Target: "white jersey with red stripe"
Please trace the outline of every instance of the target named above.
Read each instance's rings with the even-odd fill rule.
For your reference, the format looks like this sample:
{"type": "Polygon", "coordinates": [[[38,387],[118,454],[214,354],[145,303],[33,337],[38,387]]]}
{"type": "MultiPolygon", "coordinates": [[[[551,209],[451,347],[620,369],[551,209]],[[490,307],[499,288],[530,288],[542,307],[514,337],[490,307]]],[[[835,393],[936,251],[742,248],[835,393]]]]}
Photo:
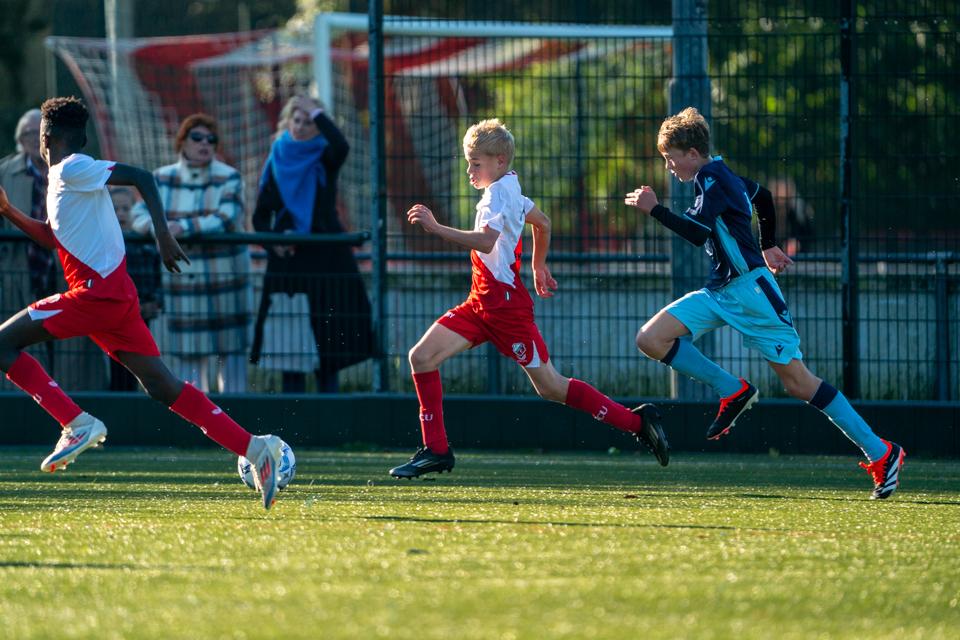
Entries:
{"type": "Polygon", "coordinates": [[[521,249],[521,236],[525,223],[526,214],[534,207],[534,203],[522,194],[516,172],[512,170],[487,188],[476,208],[475,232],[487,227],[501,232],[490,253],[470,252],[473,269],[472,285],[470,297],[478,302],[482,308],[489,309],[505,307],[533,306],[533,301],[519,277],[521,249]]]}
{"type": "Polygon", "coordinates": [[[49,169],[49,183],[46,203],[48,220],[54,236],[66,279],[71,289],[79,288],[90,281],[104,279],[124,264],[125,250],[122,232],[106,184],[116,163],[107,161],[98,161],[84,154],[72,154],[49,169]]]}

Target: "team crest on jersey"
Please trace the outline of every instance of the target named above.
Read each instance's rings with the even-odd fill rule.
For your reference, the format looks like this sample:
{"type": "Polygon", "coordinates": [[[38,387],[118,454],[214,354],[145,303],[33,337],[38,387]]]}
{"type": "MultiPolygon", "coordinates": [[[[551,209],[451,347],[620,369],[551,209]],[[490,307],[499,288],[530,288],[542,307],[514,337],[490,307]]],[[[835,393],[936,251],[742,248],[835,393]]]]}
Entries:
{"type": "Polygon", "coordinates": [[[526,359],[526,349],[524,343],[514,343],[512,346],[512,350],[515,355],[520,362],[526,359]]]}

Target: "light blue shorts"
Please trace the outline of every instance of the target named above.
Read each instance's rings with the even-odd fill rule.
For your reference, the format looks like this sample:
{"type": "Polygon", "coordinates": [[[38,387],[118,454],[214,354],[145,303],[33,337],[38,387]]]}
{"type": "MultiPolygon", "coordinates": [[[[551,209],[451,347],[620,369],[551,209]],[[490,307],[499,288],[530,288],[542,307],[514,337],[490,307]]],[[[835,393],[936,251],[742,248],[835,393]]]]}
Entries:
{"type": "Polygon", "coordinates": [[[743,346],[757,351],[767,360],[781,364],[787,364],[793,359],[802,360],[802,355],[799,348],[800,340],[778,285],[769,270],[763,266],[733,280],[718,290],[702,289],[691,293],[667,306],[665,310],[683,323],[692,333],[684,339],[695,340],[712,330],[729,325],[741,333],[743,346]]]}

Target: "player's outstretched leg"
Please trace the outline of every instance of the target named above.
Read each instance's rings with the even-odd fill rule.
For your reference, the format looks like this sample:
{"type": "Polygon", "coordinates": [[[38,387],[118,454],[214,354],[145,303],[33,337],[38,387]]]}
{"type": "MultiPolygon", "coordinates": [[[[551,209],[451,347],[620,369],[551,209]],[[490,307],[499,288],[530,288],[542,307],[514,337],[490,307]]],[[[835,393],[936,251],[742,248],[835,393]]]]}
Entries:
{"type": "Polygon", "coordinates": [[[900,446],[880,439],[852,407],[844,395],[833,386],[813,375],[800,360],[794,359],[787,364],[769,363],[784,383],[786,390],[793,396],[807,402],[821,411],[853,442],[862,450],[869,463],[861,465],[870,473],[875,485],[871,499],[885,499],[892,495],[898,487],[899,471],[906,455],[900,446]]]}
{"type": "MultiPolygon", "coordinates": [[[[757,389],[748,383],[731,375],[705,356],[692,344],[690,329],[669,311],[663,309],[639,331],[636,337],[636,345],[647,357],[658,360],[676,371],[713,388],[721,399],[721,405],[717,417],[707,432],[708,439],[715,439],[733,427],[736,420],[755,403],[759,395],[757,389]]],[[[696,306],[697,299],[690,299],[689,305],[696,306]]]]}
{"type": "Polygon", "coordinates": [[[159,356],[151,356],[129,352],[118,352],[117,357],[139,380],[148,394],[188,421],[198,426],[210,438],[228,450],[251,461],[256,470],[255,483],[262,494],[264,508],[269,509],[273,504],[277,488],[277,471],[280,461],[280,438],[271,435],[253,436],[236,423],[201,391],[192,385],[181,381],[174,375],[159,356]]]}
{"type": "Polygon", "coordinates": [[[420,406],[419,417],[424,445],[417,449],[410,461],[390,470],[390,475],[397,478],[412,479],[428,473],[452,472],[456,460],[448,442],[444,424],[442,401],[443,396],[441,380],[438,368],[442,362],[472,346],[472,342],[443,325],[434,323],[408,355],[413,373],[413,378],[420,406]]]}
{"type": "Polygon", "coordinates": [[[548,400],[559,402],[588,413],[596,419],[634,435],[653,452],[660,465],[665,466],[669,463],[669,446],[659,423],[659,415],[654,404],[645,404],[632,411],[607,397],[588,384],[575,379],[569,379],[559,374],[549,360],[534,367],[523,367],[540,396],[548,400]]]}
{"type": "Polygon", "coordinates": [[[47,374],[39,363],[32,356],[21,350],[31,345],[51,340],[55,338],[43,325],[43,319],[34,320],[30,316],[30,308],[20,312],[0,326],[0,367],[11,381],[26,392],[62,426],[62,433],[53,453],[41,463],[41,470],[50,471],[64,467],[75,460],[79,454],[103,441],[107,435],[103,423],[82,411],[47,374]]]}

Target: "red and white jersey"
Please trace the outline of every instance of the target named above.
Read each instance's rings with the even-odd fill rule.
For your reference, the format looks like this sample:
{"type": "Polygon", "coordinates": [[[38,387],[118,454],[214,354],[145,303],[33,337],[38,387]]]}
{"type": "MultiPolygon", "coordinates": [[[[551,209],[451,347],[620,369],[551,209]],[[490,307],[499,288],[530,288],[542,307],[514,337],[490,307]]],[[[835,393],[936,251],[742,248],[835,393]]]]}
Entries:
{"type": "Polygon", "coordinates": [[[533,301],[520,279],[521,234],[524,227],[526,214],[534,207],[534,203],[522,194],[516,172],[511,171],[489,186],[478,204],[474,230],[479,231],[485,227],[497,230],[500,234],[492,251],[486,254],[475,251],[471,252],[473,272],[470,298],[474,299],[485,309],[508,307],[533,306],[533,301]]]}
{"type": "Polygon", "coordinates": [[[72,154],[49,169],[49,183],[46,203],[48,220],[55,239],[66,279],[71,289],[79,288],[91,280],[104,279],[124,264],[125,248],[121,229],[106,184],[116,163],[96,160],[84,154],[72,154]]]}

